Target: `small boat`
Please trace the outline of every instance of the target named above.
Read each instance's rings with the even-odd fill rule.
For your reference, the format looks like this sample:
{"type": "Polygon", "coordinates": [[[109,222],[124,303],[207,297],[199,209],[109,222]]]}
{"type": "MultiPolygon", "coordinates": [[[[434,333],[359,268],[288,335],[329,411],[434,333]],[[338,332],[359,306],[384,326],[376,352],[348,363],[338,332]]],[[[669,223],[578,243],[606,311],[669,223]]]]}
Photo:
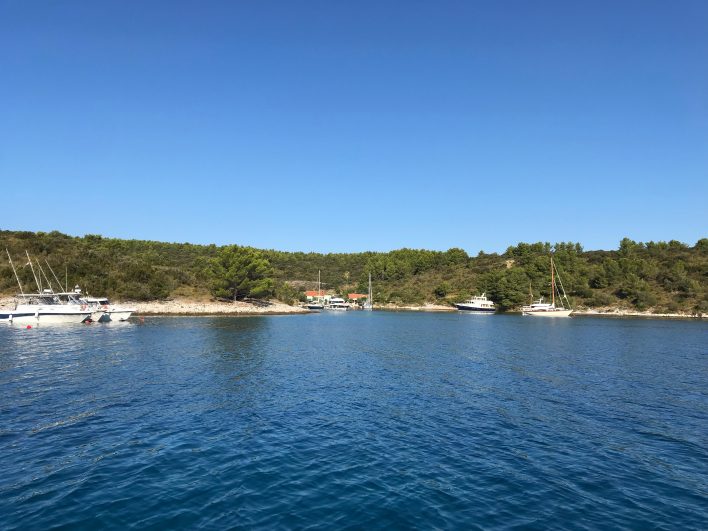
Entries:
{"type": "Polygon", "coordinates": [[[565,292],[556,267],[553,261],[552,254],[550,259],[551,267],[551,303],[544,303],[541,296],[538,301],[534,302],[532,297],[531,304],[522,307],[522,315],[542,317],[569,317],[573,311],[570,307],[570,303],[565,292]],[[558,292],[558,297],[559,301],[565,300],[569,308],[567,309],[563,306],[556,306],[556,292],[558,292]],[[557,288],[560,284],[560,290],[557,288]],[[558,278],[558,284],[556,281],[558,278]]]}
{"type": "Polygon", "coordinates": [[[127,321],[131,315],[137,309],[117,306],[111,304],[108,298],[104,297],[90,297],[84,296],[80,287],[77,284],[72,292],[62,292],[56,294],[62,304],[73,305],[81,305],[86,306],[91,313],[89,319],[93,322],[127,321]]]}
{"type": "Polygon", "coordinates": [[[338,297],[333,297],[325,307],[325,310],[336,311],[348,311],[350,308],[349,304],[343,299],[338,297]]]}
{"type": "Polygon", "coordinates": [[[495,304],[487,298],[485,292],[480,296],[474,296],[466,301],[454,304],[458,310],[479,313],[495,313],[495,304]]]}
{"type": "Polygon", "coordinates": [[[111,304],[108,298],[103,297],[97,298],[88,297],[84,299],[92,313],[91,320],[97,322],[106,322],[127,321],[136,310],[133,308],[127,308],[111,304]]]}

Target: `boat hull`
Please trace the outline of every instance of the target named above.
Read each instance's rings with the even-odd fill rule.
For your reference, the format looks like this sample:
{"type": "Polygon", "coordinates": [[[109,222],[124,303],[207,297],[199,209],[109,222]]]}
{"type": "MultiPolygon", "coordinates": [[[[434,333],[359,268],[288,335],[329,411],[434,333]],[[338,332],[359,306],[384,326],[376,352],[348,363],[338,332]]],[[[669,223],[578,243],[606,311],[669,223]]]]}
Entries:
{"type": "Polygon", "coordinates": [[[109,317],[110,321],[127,321],[130,317],[134,310],[117,310],[115,311],[109,311],[109,317]]]}
{"type": "Polygon", "coordinates": [[[570,317],[573,310],[553,310],[549,311],[536,311],[524,312],[523,315],[538,317],[546,317],[550,318],[559,317],[570,317]]]}
{"type": "Polygon", "coordinates": [[[495,308],[480,308],[467,305],[463,304],[455,304],[456,308],[461,311],[464,311],[470,313],[481,313],[490,314],[496,312],[495,308]]]}
{"type": "Polygon", "coordinates": [[[23,319],[27,317],[31,317],[34,318],[35,313],[26,313],[6,312],[2,312],[0,315],[0,322],[5,322],[10,323],[17,319],[23,319]]]}
{"type": "Polygon", "coordinates": [[[75,323],[79,324],[92,315],[88,312],[84,313],[43,313],[39,312],[34,314],[18,313],[9,315],[8,321],[14,324],[36,324],[75,323]]]}

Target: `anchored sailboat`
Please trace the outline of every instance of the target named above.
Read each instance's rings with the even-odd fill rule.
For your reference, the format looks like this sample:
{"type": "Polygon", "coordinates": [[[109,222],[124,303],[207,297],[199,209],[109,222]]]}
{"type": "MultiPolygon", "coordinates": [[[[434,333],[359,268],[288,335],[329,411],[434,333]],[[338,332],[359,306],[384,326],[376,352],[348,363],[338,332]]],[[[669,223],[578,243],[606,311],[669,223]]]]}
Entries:
{"type": "Polygon", "coordinates": [[[364,311],[365,310],[369,310],[369,311],[373,310],[373,295],[371,277],[371,273],[369,273],[368,284],[368,297],[366,301],[363,306],[364,311]]]}
{"type": "Polygon", "coordinates": [[[526,315],[548,317],[569,317],[573,311],[564,289],[559,275],[554,263],[552,254],[550,258],[551,270],[551,296],[552,300],[551,304],[543,302],[543,297],[527,306],[522,306],[522,314],[526,315]],[[556,292],[558,292],[560,306],[556,306],[556,292]],[[563,298],[568,307],[567,310],[563,305],[563,298]],[[555,282],[557,277],[558,283],[555,282]],[[560,285],[560,291],[558,288],[560,285]]]}
{"type": "Polygon", "coordinates": [[[324,305],[322,301],[321,282],[321,273],[318,269],[318,283],[317,298],[312,301],[305,306],[311,310],[318,311],[324,309],[324,305]]]}

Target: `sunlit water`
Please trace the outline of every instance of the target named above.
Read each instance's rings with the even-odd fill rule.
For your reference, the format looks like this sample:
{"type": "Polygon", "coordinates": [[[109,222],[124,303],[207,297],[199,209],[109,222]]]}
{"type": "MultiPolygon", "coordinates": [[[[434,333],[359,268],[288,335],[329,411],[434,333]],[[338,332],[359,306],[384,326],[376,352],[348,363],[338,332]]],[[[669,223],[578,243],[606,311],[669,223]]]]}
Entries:
{"type": "Polygon", "coordinates": [[[55,526],[73,529],[120,528],[392,528],[643,528],[704,529],[708,526],[708,325],[702,322],[582,318],[545,320],[515,316],[351,312],[347,314],[240,318],[148,318],[141,324],[24,328],[0,325],[0,528],[46,529],[55,526]]]}

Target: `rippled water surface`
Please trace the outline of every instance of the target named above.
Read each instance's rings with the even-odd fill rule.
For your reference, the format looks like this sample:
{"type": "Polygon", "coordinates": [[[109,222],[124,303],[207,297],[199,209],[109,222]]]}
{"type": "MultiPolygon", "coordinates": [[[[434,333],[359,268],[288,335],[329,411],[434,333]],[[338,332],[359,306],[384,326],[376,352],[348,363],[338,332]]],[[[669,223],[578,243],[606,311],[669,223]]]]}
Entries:
{"type": "Polygon", "coordinates": [[[7,528],[213,528],[509,528],[708,528],[708,325],[702,322],[594,319],[544,320],[514,316],[351,312],[347,314],[240,318],[147,318],[144,323],[25,328],[0,326],[0,527],[7,528]]]}

